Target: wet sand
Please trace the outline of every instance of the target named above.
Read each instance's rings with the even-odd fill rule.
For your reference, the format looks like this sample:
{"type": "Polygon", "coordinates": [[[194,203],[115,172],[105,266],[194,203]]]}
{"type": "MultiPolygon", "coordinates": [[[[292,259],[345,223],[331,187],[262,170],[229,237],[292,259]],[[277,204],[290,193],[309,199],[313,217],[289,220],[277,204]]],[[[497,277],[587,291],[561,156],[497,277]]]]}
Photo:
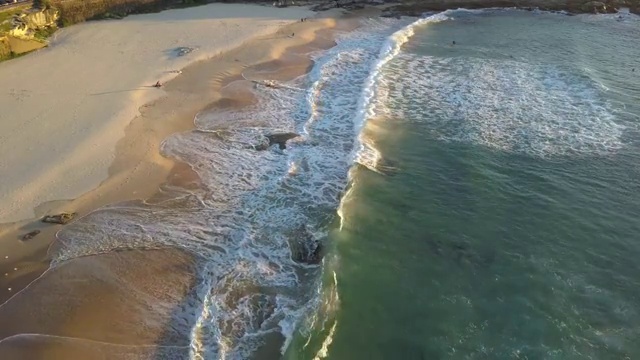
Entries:
{"type": "MultiPolygon", "coordinates": [[[[49,269],[49,252],[56,252],[55,233],[61,229],[61,225],[46,225],[33,220],[0,227],[0,242],[4,251],[0,254],[0,304],[0,323],[5,324],[0,330],[0,353],[12,359],[72,359],[125,357],[178,359],[188,353],[189,339],[169,325],[176,321],[189,324],[192,317],[183,301],[192,290],[197,272],[197,256],[177,249],[133,250],[73,259],[49,269]],[[34,229],[42,231],[37,237],[26,242],[17,240],[21,235],[34,229]]],[[[195,63],[183,69],[182,73],[163,87],[164,96],[140,108],[140,114],[125,128],[125,136],[117,142],[114,161],[109,168],[109,178],[98,187],[73,200],[51,202],[36,209],[37,215],[64,210],[78,212],[81,217],[105,205],[135,199],[146,199],[150,204],[172,196],[170,192],[158,191],[162,184],[198,188],[199,178],[188,166],[161,156],[160,149],[161,141],[172,133],[193,129],[193,118],[200,110],[249,105],[254,101],[251,90],[259,80],[291,80],[309,71],[313,65],[308,53],[333,46],[333,37],[336,30],[349,30],[357,26],[357,21],[337,11],[318,14],[316,18],[285,26],[274,34],[258,38],[213,58],[195,63]]],[[[273,344],[267,344],[260,352],[269,357],[279,353],[280,339],[275,339],[273,344]]]]}

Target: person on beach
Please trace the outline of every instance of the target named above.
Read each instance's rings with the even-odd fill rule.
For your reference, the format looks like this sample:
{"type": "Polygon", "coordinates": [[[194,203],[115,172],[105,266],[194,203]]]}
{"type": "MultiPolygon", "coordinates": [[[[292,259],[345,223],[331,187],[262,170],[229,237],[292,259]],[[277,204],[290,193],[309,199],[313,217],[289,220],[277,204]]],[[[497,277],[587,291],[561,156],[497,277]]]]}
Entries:
{"type": "Polygon", "coordinates": [[[156,84],[153,85],[153,87],[157,88],[161,88],[162,86],[161,82],[159,81],[157,81],[156,84]]]}

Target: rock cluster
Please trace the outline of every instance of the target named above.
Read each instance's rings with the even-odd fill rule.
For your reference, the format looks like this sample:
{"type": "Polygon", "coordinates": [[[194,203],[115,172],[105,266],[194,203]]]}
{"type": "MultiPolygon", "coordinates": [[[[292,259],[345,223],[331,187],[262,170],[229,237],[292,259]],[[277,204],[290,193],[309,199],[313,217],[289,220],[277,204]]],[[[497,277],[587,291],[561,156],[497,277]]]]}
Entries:
{"type": "Polygon", "coordinates": [[[276,133],[265,135],[265,141],[255,145],[252,147],[256,150],[263,151],[268,149],[272,146],[277,144],[281,150],[286,149],[286,145],[287,141],[300,136],[299,134],[286,132],[288,133],[276,133]]]}
{"type": "MultiPolygon", "coordinates": [[[[615,13],[621,8],[630,8],[631,12],[640,13],[640,0],[604,0],[600,1],[578,0],[411,0],[400,1],[401,4],[391,6],[383,11],[383,16],[391,17],[404,16],[422,16],[425,12],[440,11],[462,8],[475,9],[498,7],[512,7],[524,9],[537,9],[551,11],[565,11],[571,13],[615,13]]],[[[314,11],[322,11],[337,8],[343,8],[349,10],[359,9],[367,5],[381,5],[387,3],[395,3],[399,1],[381,0],[323,0],[319,1],[310,1],[296,2],[297,5],[306,5],[311,4],[314,11]]]]}
{"type": "Polygon", "coordinates": [[[11,36],[24,39],[32,39],[37,30],[56,27],[59,19],[59,12],[54,9],[46,9],[44,10],[36,10],[23,13],[15,16],[12,20],[12,29],[7,33],[11,36]]]}
{"type": "Polygon", "coordinates": [[[312,11],[323,11],[335,8],[342,8],[348,10],[355,10],[364,8],[367,5],[383,5],[386,3],[393,3],[396,1],[388,0],[330,0],[328,1],[323,1],[316,5],[312,7],[312,11]]]}

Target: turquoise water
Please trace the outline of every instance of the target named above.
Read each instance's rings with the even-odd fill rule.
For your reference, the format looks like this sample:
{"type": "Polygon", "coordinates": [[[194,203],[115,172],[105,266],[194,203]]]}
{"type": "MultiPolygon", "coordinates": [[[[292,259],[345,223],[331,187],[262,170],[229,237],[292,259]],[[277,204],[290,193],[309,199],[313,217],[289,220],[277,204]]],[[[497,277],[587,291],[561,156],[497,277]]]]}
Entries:
{"type": "Polygon", "coordinates": [[[631,359],[640,357],[640,264],[640,219],[640,153],[638,128],[640,115],[640,47],[632,45],[640,38],[640,21],[634,17],[596,16],[570,17],[554,14],[497,11],[489,12],[449,12],[447,20],[419,26],[399,53],[381,67],[362,139],[377,151],[374,167],[368,162],[351,169],[351,186],[340,208],[340,216],[328,238],[333,247],[325,262],[323,300],[316,317],[298,333],[286,358],[369,359],[631,359]]]}

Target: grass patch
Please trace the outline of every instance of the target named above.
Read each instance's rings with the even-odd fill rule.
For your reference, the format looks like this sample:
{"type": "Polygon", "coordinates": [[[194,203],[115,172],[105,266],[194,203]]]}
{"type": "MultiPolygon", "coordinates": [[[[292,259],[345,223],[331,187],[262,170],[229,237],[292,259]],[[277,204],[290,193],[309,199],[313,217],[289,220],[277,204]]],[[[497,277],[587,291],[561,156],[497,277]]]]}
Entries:
{"type": "Polygon", "coordinates": [[[34,39],[41,41],[45,41],[50,37],[57,31],[57,27],[47,27],[36,30],[34,34],[34,39]]]}
{"type": "Polygon", "coordinates": [[[23,9],[13,9],[9,10],[0,12],[0,35],[9,31],[12,27],[12,21],[11,21],[14,16],[19,14],[22,13],[23,9]]]}
{"type": "Polygon", "coordinates": [[[0,8],[0,22],[9,19],[15,15],[22,13],[27,7],[28,6],[24,6],[24,7],[13,8],[5,10],[0,8]]]}
{"type": "Polygon", "coordinates": [[[24,56],[30,53],[31,52],[36,51],[34,50],[26,52],[22,53],[19,53],[19,54],[12,51],[7,55],[5,56],[0,56],[0,61],[10,60],[24,56]]]}

